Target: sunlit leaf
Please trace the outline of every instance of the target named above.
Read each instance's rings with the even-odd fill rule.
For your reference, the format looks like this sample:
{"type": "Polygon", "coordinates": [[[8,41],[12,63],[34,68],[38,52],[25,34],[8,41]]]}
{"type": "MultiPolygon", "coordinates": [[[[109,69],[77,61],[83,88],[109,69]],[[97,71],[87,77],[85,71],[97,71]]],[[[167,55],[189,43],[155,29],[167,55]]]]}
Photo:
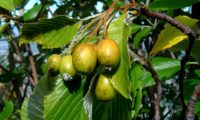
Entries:
{"type": "Polygon", "coordinates": [[[128,38],[130,34],[130,27],[126,24],[125,23],[126,14],[124,14],[120,16],[115,21],[111,23],[108,29],[108,37],[118,42],[119,46],[120,46],[121,60],[118,68],[116,72],[113,76],[111,80],[111,82],[116,90],[120,93],[126,98],[130,98],[130,82],[128,76],[128,71],[130,67],[129,58],[127,47],[128,42],[128,38]]]}
{"type": "Polygon", "coordinates": [[[70,19],[65,17],[66,18],[61,20],[59,19],[64,17],[63,16],[58,16],[58,17],[48,20],[43,20],[36,24],[25,24],[23,29],[22,30],[22,36],[20,39],[20,44],[31,42],[34,42],[42,45],[44,49],[45,48],[58,48],[68,44],[73,38],[76,34],[82,23],[83,22],[78,22],[74,24],[71,24],[78,20],[76,20],[70,19]],[[38,30],[42,33],[37,33],[39,32],[36,30],[38,30]],[[44,31],[41,31],[41,29],[43,30],[44,28],[44,31]],[[42,27],[45,26],[45,28],[42,27]],[[65,20],[67,21],[62,21],[65,20]],[[38,32],[33,32],[36,31],[38,32]],[[67,24],[69,25],[66,25],[67,24]]]}
{"type": "Polygon", "coordinates": [[[27,98],[26,98],[23,103],[20,111],[21,119],[22,120],[30,120],[28,116],[28,103],[29,99],[27,98]]]}
{"type": "Polygon", "coordinates": [[[18,6],[23,2],[25,1],[23,0],[1,0],[0,3],[0,7],[1,7],[8,10],[13,10],[14,9],[18,6]]]}
{"type": "MultiPolygon", "coordinates": [[[[172,25],[167,24],[167,26],[163,29],[159,35],[158,39],[155,44],[153,48],[150,53],[150,55],[154,53],[158,52],[162,50],[164,50],[173,46],[177,44],[187,38],[189,37],[176,28],[171,26],[172,25]]],[[[198,21],[197,19],[193,19],[187,16],[177,16],[179,17],[174,18],[178,21],[183,24],[188,26],[192,28],[192,27],[196,26],[195,25],[198,21]]]]}

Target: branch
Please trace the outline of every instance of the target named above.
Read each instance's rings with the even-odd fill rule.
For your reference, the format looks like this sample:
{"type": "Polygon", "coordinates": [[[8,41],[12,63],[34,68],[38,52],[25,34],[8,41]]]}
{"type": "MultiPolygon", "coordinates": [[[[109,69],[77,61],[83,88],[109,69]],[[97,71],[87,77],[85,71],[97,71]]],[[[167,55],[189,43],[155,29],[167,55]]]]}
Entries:
{"type": "Polygon", "coordinates": [[[153,112],[151,112],[155,114],[153,116],[154,120],[160,120],[161,116],[160,118],[160,102],[162,95],[162,89],[161,82],[157,73],[149,61],[146,61],[138,55],[132,51],[131,51],[130,47],[128,50],[131,56],[131,57],[135,58],[136,62],[137,61],[144,66],[144,68],[150,72],[152,76],[156,83],[156,86],[157,96],[155,97],[154,98],[151,93],[152,89],[150,87],[148,92],[151,94],[151,97],[149,94],[149,96],[151,103],[151,110],[152,108],[153,112]]]}
{"type": "Polygon", "coordinates": [[[153,115],[154,120],[160,120],[161,116],[160,118],[160,102],[162,95],[162,89],[161,82],[159,78],[157,73],[149,61],[147,61],[147,64],[143,67],[147,68],[145,69],[148,70],[151,74],[156,83],[156,87],[157,95],[155,99],[156,100],[151,101],[152,106],[154,111],[154,117],[153,115]]]}
{"type": "Polygon", "coordinates": [[[183,93],[184,89],[183,86],[183,82],[185,74],[185,66],[187,62],[189,59],[191,50],[194,43],[194,42],[196,35],[190,27],[189,29],[189,27],[182,24],[178,22],[174,19],[172,17],[168,16],[165,14],[160,13],[156,12],[153,12],[148,10],[143,7],[144,8],[140,8],[140,13],[145,15],[149,17],[156,18],[160,20],[166,21],[167,22],[173,26],[174,26],[180,30],[185,34],[188,35],[189,39],[189,43],[188,47],[185,52],[185,56],[182,58],[181,62],[181,66],[179,74],[179,83],[180,97],[182,104],[183,109],[182,110],[182,119],[183,119],[186,108],[186,106],[184,102],[184,97],[183,93]]]}
{"type": "Polygon", "coordinates": [[[187,106],[187,110],[186,111],[184,120],[194,120],[195,119],[194,112],[194,108],[197,100],[200,96],[200,84],[198,84],[195,88],[195,89],[192,94],[192,96],[191,96],[187,106]]]}
{"type": "Polygon", "coordinates": [[[29,58],[29,62],[30,62],[33,76],[34,82],[36,85],[38,82],[37,70],[36,70],[34,58],[31,50],[30,49],[30,45],[28,44],[25,45],[26,50],[28,53],[29,58]]]}

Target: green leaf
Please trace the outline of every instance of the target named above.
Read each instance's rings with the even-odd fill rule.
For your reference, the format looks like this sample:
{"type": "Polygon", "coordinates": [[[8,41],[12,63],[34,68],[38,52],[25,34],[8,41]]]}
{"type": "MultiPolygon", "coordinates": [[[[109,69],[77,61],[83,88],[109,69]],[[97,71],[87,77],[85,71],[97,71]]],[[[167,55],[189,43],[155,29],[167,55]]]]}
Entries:
{"type": "Polygon", "coordinates": [[[133,107],[132,113],[132,115],[135,119],[137,116],[137,115],[139,112],[142,100],[142,86],[140,81],[142,76],[143,76],[143,69],[141,65],[134,63],[132,63],[129,75],[130,75],[131,84],[132,98],[133,98],[132,103],[132,109],[133,107]]]}
{"type": "Polygon", "coordinates": [[[180,70],[180,61],[176,59],[166,58],[157,57],[155,58],[151,61],[154,68],[157,72],[159,76],[160,79],[163,80],[164,80],[173,76],[180,70]]]}
{"type": "Polygon", "coordinates": [[[130,105],[129,106],[130,101],[119,94],[117,94],[115,98],[111,101],[99,101],[94,95],[93,100],[93,111],[92,116],[93,120],[131,120],[130,115],[129,107],[130,105]]]}
{"type": "Polygon", "coordinates": [[[38,23],[34,25],[35,24],[24,24],[22,31],[22,36],[20,39],[20,44],[31,42],[35,42],[42,45],[44,49],[45,48],[58,48],[68,44],[73,38],[76,34],[82,23],[83,22],[78,22],[74,24],[73,23],[77,20],[67,18],[63,16],[58,16],[58,17],[50,19],[51,20],[42,20],[38,23]],[[43,31],[39,30],[38,32],[37,30],[41,28],[43,31]],[[39,32],[39,31],[42,33],[36,33],[39,32]],[[37,32],[35,32],[36,30],[37,32]],[[63,20],[60,20],[61,19],[63,20]],[[67,20],[69,21],[66,21],[67,20]],[[67,24],[69,25],[66,25],[67,24]],[[66,26],[63,26],[64,25],[66,26]],[[44,29],[45,28],[47,29],[44,29]],[[33,34],[34,33],[36,34],[33,34]]]}
{"type": "MultiPolygon", "coordinates": [[[[160,79],[160,80],[164,81],[162,80],[167,80],[169,78],[173,77],[180,69],[180,61],[175,59],[168,58],[154,57],[156,58],[152,59],[151,63],[153,67],[156,71],[157,72],[160,79]]],[[[143,71],[139,74],[138,72],[137,75],[138,79],[140,79],[142,87],[143,88],[154,85],[155,83],[155,82],[151,76],[151,74],[143,69],[143,71]]],[[[137,67],[140,67],[141,70],[142,68],[141,64],[140,66],[137,67]]]]}
{"type": "Polygon", "coordinates": [[[33,19],[37,17],[39,13],[42,8],[43,5],[39,4],[40,5],[36,5],[27,12],[22,16],[23,21],[28,21],[33,19]]]}
{"type": "Polygon", "coordinates": [[[21,31],[21,35],[22,37],[31,38],[35,37],[35,36],[49,32],[53,30],[57,30],[67,25],[71,25],[75,24],[78,20],[78,19],[71,18],[64,16],[60,15],[50,19],[40,19],[38,22],[34,23],[27,23],[23,24],[21,31]]]}
{"type": "Polygon", "coordinates": [[[136,95],[137,90],[140,88],[141,84],[140,82],[142,74],[143,74],[143,67],[142,69],[141,65],[134,63],[132,63],[129,75],[130,75],[131,85],[131,90],[133,93],[133,97],[137,96],[136,95]]]}
{"type": "Polygon", "coordinates": [[[141,29],[141,25],[133,24],[130,25],[131,29],[131,34],[135,33],[141,29]]]}
{"type": "Polygon", "coordinates": [[[12,10],[16,8],[18,6],[23,2],[25,1],[23,0],[1,0],[0,4],[0,8],[1,7],[8,10],[12,10]]]}
{"type": "Polygon", "coordinates": [[[199,84],[200,83],[200,79],[187,79],[189,80],[185,80],[184,83],[184,99],[186,103],[188,102],[195,88],[195,86],[199,84]]]}
{"type": "MultiPolygon", "coordinates": [[[[28,114],[29,112],[28,116],[29,116],[31,120],[44,120],[44,104],[45,94],[46,96],[49,92],[50,91],[48,85],[47,80],[48,82],[48,77],[46,76],[44,76],[39,82],[35,88],[33,95],[31,95],[30,99],[29,97],[28,106],[28,114]]],[[[51,80],[50,78],[49,81],[51,80]]]]}
{"type": "Polygon", "coordinates": [[[21,119],[22,120],[30,120],[28,116],[28,103],[29,99],[27,98],[26,98],[23,103],[20,111],[21,119]]]}
{"type": "Polygon", "coordinates": [[[40,11],[41,11],[41,15],[46,9],[46,8],[55,3],[53,2],[55,1],[47,1],[49,2],[45,3],[44,7],[42,7],[43,5],[42,4],[38,4],[34,6],[29,10],[22,16],[23,21],[26,21],[24,22],[34,20],[38,15],[40,11]],[[42,9],[42,12],[41,10],[42,9]]]}
{"type": "Polygon", "coordinates": [[[150,9],[159,10],[171,10],[175,9],[182,8],[192,5],[200,1],[198,0],[155,0],[154,2],[150,3],[149,7],[150,9]]]}
{"type": "Polygon", "coordinates": [[[5,22],[7,23],[1,25],[0,28],[0,34],[6,29],[9,24],[10,23],[5,22]]]}
{"type": "Polygon", "coordinates": [[[5,120],[9,118],[8,117],[12,114],[14,107],[13,103],[10,101],[6,101],[5,100],[3,109],[0,113],[0,118],[1,120],[5,120]]]}
{"type": "MultiPolygon", "coordinates": [[[[189,37],[176,28],[168,24],[167,25],[161,32],[158,37],[158,39],[153,47],[154,48],[150,51],[150,55],[154,53],[158,52],[162,50],[164,50],[173,46],[177,44],[187,38],[189,37]]],[[[198,21],[197,19],[193,19],[187,16],[179,16],[175,18],[177,21],[187,26],[191,27],[191,28],[195,26],[195,25],[198,21]]]]}
{"type": "Polygon", "coordinates": [[[149,27],[145,27],[139,31],[134,38],[134,40],[133,44],[134,48],[138,48],[138,46],[140,42],[142,39],[143,38],[149,35],[152,29],[149,27]]]}
{"type": "MultiPolygon", "coordinates": [[[[195,40],[190,54],[200,65],[200,56],[199,52],[200,40],[196,39],[198,40],[195,40]]],[[[187,40],[183,41],[169,49],[175,52],[183,50],[186,50],[187,46],[188,48],[189,41],[188,40],[186,41],[187,40]]]]}
{"type": "Polygon", "coordinates": [[[73,81],[69,82],[69,81],[64,84],[62,79],[60,78],[58,79],[57,80],[56,85],[54,91],[47,96],[45,97],[44,106],[45,106],[44,113],[44,119],[47,120],[88,120],[88,117],[84,110],[83,103],[83,93],[84,85],[83,83],[85,83],[86,79],[73,79],[73,81]],[[79,86],[79,82],[81,85],[82,86],[79,86]],[[69,84],[66,83],[70,82],[69,83],[69,84]],[[81,83],[82,80],[82,84],[81,83]]]}
{"type": "Polygon", "coordinates": [[[115,89],[120,93],[126,98],[130,98],[130,82],[128,76],[128,72],[130,67],[130,63],[129,58],[127,46],[128,42],[128,38],[130,34],[130,27],[124,22],[126,17],[126,14],[122,14],[124,15],[119,16],[115,21],[111,23],[108,29],[108,36],[109,38],[114,40],[118,43],[120,47],[121,59],[119,66],[116,72],[113,76],[111,80],[111,82],[115,89]]]}
{"type": "Polygon", "coordinates": [[[135,99],[133,100],[136,100],[132,102],[135,102],[134,105],[135,103],[134,108],[134,119],[136,119],[140,110],[142,102],[142,87],[140,87],[136,93],[135,99]]]}

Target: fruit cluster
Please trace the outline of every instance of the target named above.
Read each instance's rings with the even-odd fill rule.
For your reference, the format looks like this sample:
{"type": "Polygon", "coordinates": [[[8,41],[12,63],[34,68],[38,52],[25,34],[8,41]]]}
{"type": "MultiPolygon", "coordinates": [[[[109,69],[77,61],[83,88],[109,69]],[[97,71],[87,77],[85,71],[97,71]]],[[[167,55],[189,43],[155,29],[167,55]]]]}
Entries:
{"type": "MultiPolygon", "coordinates": [[[[97,61],[101,64],[106,67],[112,68],[116,67],[119,63],[120,59],[120,50],[118,44],[113,40],[107,38],[107,39],[100,41],[96,46],[93,44],[85,43],[77,45],[75,49],[73,51],[72,55],[61,56],[56,54],[51,55],[48,60],[49,68],[50,71],[57,72],[59,71],[62,75],[64,74],[73,78],[76,74],[76,72],[85,73],[92,73],[96,67],[97,61]]],[[[100,74],[97,81],[95,91],[96,97],[101,100],[111,100],[114,98],[115,94],[115,90],[110,82],[110,80],[112,76],[110,76],[106,74],[100,74]]]]}

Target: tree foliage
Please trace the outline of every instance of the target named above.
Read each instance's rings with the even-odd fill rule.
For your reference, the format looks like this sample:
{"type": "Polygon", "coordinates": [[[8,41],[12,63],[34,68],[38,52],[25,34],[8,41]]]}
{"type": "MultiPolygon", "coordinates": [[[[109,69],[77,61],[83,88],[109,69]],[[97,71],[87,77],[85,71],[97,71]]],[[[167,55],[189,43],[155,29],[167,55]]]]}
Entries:
{"type": "MultiPolygon", "coordinates": [[[[162,119],[187,120],[200,119],[200,59],[199,48],[200,44],[199,33],[199,23],[200,15],[195,14],[198,10],[196,6],[200,6],[199,0],[123,0],[62,0],[0,0],[0,46],[0,87],[0,119],[45,120],[122,120],[151,119],[158,120],[162,119]],[[59,73],[59,71],[51,71],[48,67],[47,59],[53,54],[59,54],[61,57],[67,55],[72,55],[77,45],[83,44],[92,44],[96,51],[98,43],[107,38],[116,42],[119,47],[120,60],[118,65],[114,66],[104,66],[98,61],[94,70],[89,73],[82,73],[76,70],[76,74],[72,77],[66,73],[59,73]],[[95,89],[99,75],[106,74],[110,77],[109,82],[116,92],[115,97],[111,100],[105,101],[99,100],[95,93],[95,89]],[[4,42],[6,46],[1,45],[4,42]]],[[[94,57],[87,54],[83,54],[88,58],[94,57]]],[[[86,63],[90,63],[89,59],[86,63]]],[[[80,67],[84,67],[83,63],[80,67]]]]}

